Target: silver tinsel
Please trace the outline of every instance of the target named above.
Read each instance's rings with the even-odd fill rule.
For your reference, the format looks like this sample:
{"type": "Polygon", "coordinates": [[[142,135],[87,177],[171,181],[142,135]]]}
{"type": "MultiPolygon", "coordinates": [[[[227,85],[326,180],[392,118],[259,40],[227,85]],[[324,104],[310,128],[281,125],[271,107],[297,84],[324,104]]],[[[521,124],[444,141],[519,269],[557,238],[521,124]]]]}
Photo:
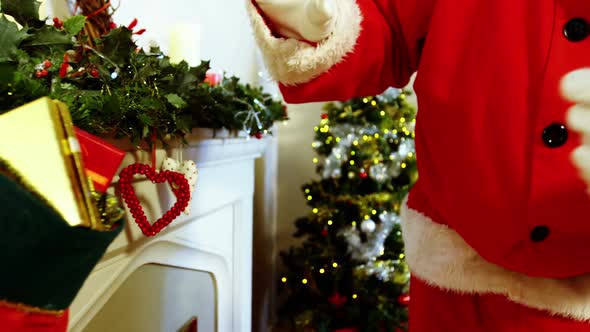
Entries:
{"type": "Polygon", "coordinates": [[[382,282],[386,282],[393,281],[395,276],[394,275],[396,271],[396,262],[392,261],[369,261],[368,263],[360,265],[356,267],[356,271],[360,272],[366,276],[374,276],[382,282]]]}
{"type": "Polygon", "coordinates": [[[390,87],[381,94],[377,96],[375,98],[384,103],[390,103],[392,102],[401,95],[402,91],[403,90],[391,87],[390,87]]]}
{"type": "Polygon", "coordinates": [[[381,164],[376,164],[371,166],[369,170],[370,174],[371,177],[376,181],[380,183],[383,183],[387,181],[388,177],[388,173],[387,166],[384,166],[386,165],[379,163],[381,164]]]}
{"type": "Polygon", "coordinates": [[[379,217],[381,222],[377,224],[375,232],[367,235],[367,240],[363,242],[360,236],[360,231],[356,226],[352,226],[341,231],[340,235],[346,239],[348,244],[348,251],[354,260],[365,262],[371,261],[382,255],[384,248],[384,244],[386,239],[390,234],[396,224],[399,223],[399,217],[397,214],[389,212],[384,212],[379,217]]]}

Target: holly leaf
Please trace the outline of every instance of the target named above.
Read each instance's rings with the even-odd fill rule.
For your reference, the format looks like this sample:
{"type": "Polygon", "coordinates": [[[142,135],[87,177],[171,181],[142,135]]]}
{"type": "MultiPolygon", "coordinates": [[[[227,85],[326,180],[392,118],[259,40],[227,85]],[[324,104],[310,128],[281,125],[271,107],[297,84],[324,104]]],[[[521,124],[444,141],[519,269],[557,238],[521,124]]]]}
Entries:
{"type": "Polygon", "coordinates": [[[0,0],[0,10],[1,12],[11,16],[20,24],[24,26],[28,26],[39,27],[45,24],[43,21],[39,20],[39,8],[42,3],[35,0],[0,0]]]}
{"type": "Polygon", "coordinates": [[[75,35],[79,33],[84,27],[86,20],[85,16],[79,15],[75,16],[73,16],[64,21],[64,28],[66,32],[67,33],[71,35],[75,35]]]}
{"type": "Polygon", "coordinates": [[[27,46],[31,47],[36,46],[41,46],[64,45],[72,45],[72,37],[64,32],[65,31],[58,30],[51,26],[46,26],[34,33],[31,37],[24,41],[22,46],[27,46]]]}
{"type": "Polygon", "coordinates": [[[122,66],[127,62],[137,47],[132,38],[132,31],[123,26],[112,30],[111,32],[104,37],[103,46],[103,54],[117,65],[122,66]]]}
{"type": "Polygon", "coordinates": [[[165,96],[168,102],[176,108],[179,109],[186,107],[187,105],[186,101],[176,94],[169,94],[165,96]]]}
{"type": "Polygon", "coordinates": [[[16,63],[10,63],[6,62],[8,63],[0,63],[0,84],[10,84],[14,80],[15,74],[17,70],[17,66],[16,63]]]}
{"type": "Polygon", "coordinates": [[[4,15],[0,15],[0,62],[10,61],[15,54],[18,48],[22,41],[28,37],[27,32],[23,29],[19,31],[17,24],[8,20],[4,15]]]}
{"type": "Polygon", "coordinates": [[[140,113],[139,115],[138,113],[138,118],[145,126],[149,126],[153,125],[153,120],[149,116],[144,113],[140,113]]]}

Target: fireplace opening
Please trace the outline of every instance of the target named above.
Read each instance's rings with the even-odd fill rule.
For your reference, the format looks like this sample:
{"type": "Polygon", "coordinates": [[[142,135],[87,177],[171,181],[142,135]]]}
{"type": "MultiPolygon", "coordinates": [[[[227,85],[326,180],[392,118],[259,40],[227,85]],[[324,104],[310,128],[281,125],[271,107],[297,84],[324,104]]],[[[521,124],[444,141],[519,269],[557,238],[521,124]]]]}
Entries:
{"type": "Polygon", "coordinates": [[[211,273],[153,264],[149,264],[141,267],[131,274],[109,299],[83,330],[85,332],[194,332],[198,331],[205,332],[216,331],[215,320],[216,300],[215,282],[211,273]]]}

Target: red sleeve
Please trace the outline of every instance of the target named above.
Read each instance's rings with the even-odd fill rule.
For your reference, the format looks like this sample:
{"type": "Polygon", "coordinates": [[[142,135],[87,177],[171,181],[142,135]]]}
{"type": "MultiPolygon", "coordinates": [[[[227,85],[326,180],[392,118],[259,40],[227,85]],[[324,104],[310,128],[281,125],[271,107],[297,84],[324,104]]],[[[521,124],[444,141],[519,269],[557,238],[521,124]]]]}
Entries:
{"type": "Polygon", "coordinates": [[[356,0],[362,16],[360,34],[352,51],[347,54],[341,61],[319,76],[308,82],[294,85],[281,84],[281,90],[286,101],[292,103],[299,103],[317,101],[344,100],[354,97],[374,95],[381,93],[388,87],[392,86],[401,88],[407,84],[412,74],[417,70],[422,46],[426,37],[434,0],[356,0]]]}
{"type": "Polygon", "coordinates": [[[252,0],[246,0],[249,14],[255,37],[269,72],[281,85],[281,89],[287,102],[298,103],[317,101],[344,100],[357,96],[381,94],[388,86],[404,87],[418,67],[421,49],[427,34],[431,15],[436,0],[336,0],[336,14],[331,35],[320,43],[312,44],[303,41],[277,36],[259,12],[252,0]]]}

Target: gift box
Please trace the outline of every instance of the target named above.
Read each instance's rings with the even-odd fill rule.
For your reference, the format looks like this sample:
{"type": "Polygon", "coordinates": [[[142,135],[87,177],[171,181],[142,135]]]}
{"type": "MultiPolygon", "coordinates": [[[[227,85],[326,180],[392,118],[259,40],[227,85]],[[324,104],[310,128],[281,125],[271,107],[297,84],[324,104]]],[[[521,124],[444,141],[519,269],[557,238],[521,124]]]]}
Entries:
{"type": "Polygon", "coordinates": [[[124,151],[119,149],[103,140],[84,131],[75,127],[75,132],[78,138],[86,174],[92,181],[94,188],[97,192],[104,193],[111,183],[113,178],[117,171],[125,155],[124,151]]]}
{"type": "Polygon", "coordinates": [[[81,225],[95,229],[100,227],[100,218],[96,207],[93,203],[93,198],[88,179],[85,173],[79,145],[68,109],[63,103],[45,97],[0,115],[0,156],[16,169],[27,185],[33,187],[67,222],[71,226],[81,225]]]}

